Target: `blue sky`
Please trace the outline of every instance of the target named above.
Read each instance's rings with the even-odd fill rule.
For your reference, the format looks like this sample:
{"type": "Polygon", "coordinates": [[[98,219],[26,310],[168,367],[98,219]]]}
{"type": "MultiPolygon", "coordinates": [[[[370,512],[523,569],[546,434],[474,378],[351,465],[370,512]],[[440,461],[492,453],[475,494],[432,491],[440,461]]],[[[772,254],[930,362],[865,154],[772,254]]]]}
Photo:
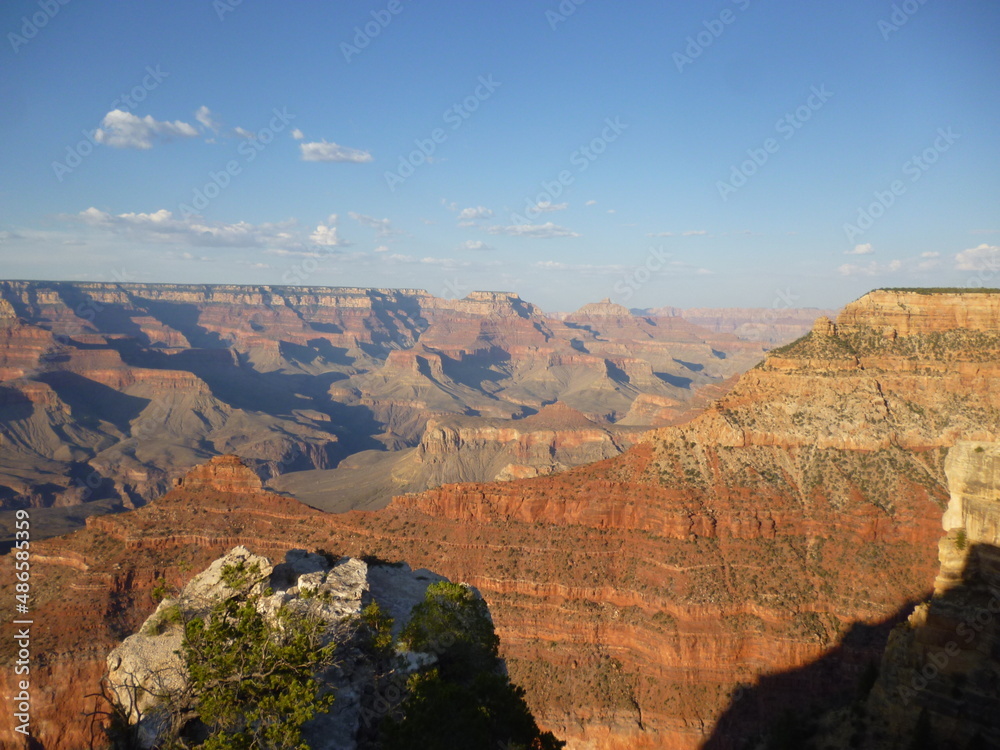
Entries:
{"type": "Polygon", "coordinates": [[[441,296],[461,296],[474,289],[509,289],[549,310],[567,310],[604,297],[631,306],[839,306],[876,286],[1000,285],[1000,104],[998,92],[1000,5],[984,0],[840,0],[716,0],[696,3],[592,0],[477,2],[381,0],[348,3],[182,0],[166,3],[11,0],[0,11],[0,97],[0,278],[22,278],[419,287],[441,296]]]}

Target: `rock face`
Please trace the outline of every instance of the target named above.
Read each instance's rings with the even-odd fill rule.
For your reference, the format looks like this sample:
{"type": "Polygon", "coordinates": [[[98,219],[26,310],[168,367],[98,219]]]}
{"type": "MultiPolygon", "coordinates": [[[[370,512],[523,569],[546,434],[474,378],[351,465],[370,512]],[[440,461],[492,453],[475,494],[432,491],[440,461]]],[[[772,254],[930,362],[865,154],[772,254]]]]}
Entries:
{"type": "Polygon", "coordinates": [[[527,416],[559,400],[601,423],[627,418],[631,426],[661,426],[690,411],[700,392],[753,365],[763,356],[764,347],[700,328],[680,318],[657,322],[601,302],[575,322],[546,317],[538,307],[510,292],[474,292],[462,300],[438,299],[419,289],[397,289],[0,281],[0,510],[21,507],[67,507],[99,499],[108,507],[133,508],[166,491],[189,469],[217,455],[237,452],[263,481],[299,471],[326,471],[358,451],[410,449],[419,445],[429,422],[452,418],[507,420],[527,416]],[[644,396],[676,405],[667,409],[631,408],[644,396]]]}
{"type": "Polygon", "coordinates": [[[175,487],[183,487],[189,490],[199,490],[228,493],[256,493],[262,490],[263,485],[259,477],[236,456],[226,455],[213,458],[206,464],[195,468],[175,481],[175,487]]]}
{"type": "MultiPolygon", "coordinates": [[[[1000,331],[912,325],[905,331],[883,324],[908,296],[878,293],[872,312],[874,328],[852,313],[777,351],[692,422],[656,431],[621,455],[550,476],[444,487],[398,498],[381,512],[326,515],[274,494],[192,492],[183,486],[132,513],[94,518],[77,534],[32,545],[37,621],[47,623],[33,642],[45,660],[36,677],[48,704],[65,708],[58,716],[39,710],[38,722],[56,750],[84,737],[69,727],[81,706],[79,684],[95,684],[108,650],[150,613],[147,592],[158,575],[180,582],[236,543],[264,555],[293,548],[324,548],[342,555],[402,559],[476,586],[490,605],[511,678],[526,688],[530,707],[543,727],[571,740],[570,748],[736,748],[784,714],[856,686],[869,662],[879,660],[895,617],[926,597],[939,573],[934,548],[962,449],[945,465],[957,442],[993,443],[1000,414],[1000,331]]],[[[986,297],[939,294],[926,302],[942,320],[986,297]]],[[[13,573],[9,556],[0,561],[1,595],[9,595],[13,573]]],[[[10,664],[13,646],[0,643],[0,655],[10,664]]],[[[7,725],[0,725],[0,741],[16,740],[7,725]]]]}
{"type": "Polygon", "coordinates": [[[880,676],[868,701],[869,724],[865,747],[885,749],[902,746],[901,739],[925,735],[936,747],[1000,747],[1000,718],[996,710],[1000,687],[1000,481],[1000,444],[961,442],[950,451],[946,467],[952,495],[943,522],[946,533],[939,543],[940,568],[931,600],[918,606],[905,624],[893,632],[881,663],[880,676]]]}
{"type": "MultiPolygon", "coordinates": [[[[429,584],[446,579],[425,570],[412,571],[407,565],[370,565],[363,560],[345,557],[332,562],[322,555],[290,549],[278,565],[273,562],[238,545],[189,581],[176,597],[165,598],[137,632],[111,651],[107,658],[107,683],[118,704],[130,710],[129,723],[138,723],[143,747],[156,747],[160,731],[159,698],[180,695],[187,681],[187,670],[182,657],[182,617],[205,616],[216,603],[241,595],[227,586],[222,573],[229,565],[258,570],[251,592],[259,595],[258,610],[268,618],[282,608],[326,622],[326,641],[338,643],[337,665],[318,676],[325,688],[334,691],[337,698],[331,711],[312,720],[305,728],[305,736],[314,750],[354,750],[365,710],[362,698],[373,677],[363,652],[354,641],[362,609],[373,602],[394,619],[393,628],[397,634],[406,626],[413,608],[422,600],[429,584]]],[[[413,652],[401,663],[403,671],[434,663],[435,655],[413,652]]]]}

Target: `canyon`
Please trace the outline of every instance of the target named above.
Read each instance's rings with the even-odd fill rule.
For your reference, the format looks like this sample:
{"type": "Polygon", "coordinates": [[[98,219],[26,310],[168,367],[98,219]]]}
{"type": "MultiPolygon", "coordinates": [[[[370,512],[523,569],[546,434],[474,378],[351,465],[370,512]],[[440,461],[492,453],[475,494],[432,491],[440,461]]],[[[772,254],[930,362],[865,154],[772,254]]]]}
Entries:
{"type": "MultiPolygon", "coordinates": [[[[253,469],[256,457],[212,457],[162,496],[126,514],[90,516],[82,530],[32,545],[35,736],[49,750],[84,746],[94,728],[87,716],[109,652],[154,610],[149,593],[160,577],[178,587],[235,544],[266,555],[298,548],[407,563],[477,587],[489,604],[511,680],[522,686],[539,725],[578,748],[737,748],[765,734],[787,713],[808,712],[848,699],[871,666],[897,657],[900,668],[883,667],[881,680],[914,668],[909,652],[939,637],[922,625],[942,622],[933,599],[913,620],[914,607],[969,566],[969,553],[939,568],[942,515],[953,550],[961,525],[970,550],[981,550],[996,524],[994,461],[1000,426],[1000,297],[986,292],[877,290],[846,306],[835,319],[820,316],[805,336],[770,353],[689,420],[636,434],[613,431],[579,400],[563,396],[546,417],[573,426],[602,450],[615,443],[625,452],[562,471],[582,438],[559,439],[556,453],[541,451],[553,472],[513,468],[534,450],[530,425],[453,422],[451,415],[428,418],[413,451],[427,467],[462,454],[446,447],[487,440],[505,445],[487,463],[507,480],[447,484],[397,496],[382,510],[325,513],[269,489],[253,469]],[[893,629],[911,618],[915,636],[893,629]]],[[[425,341],[396,356],[394,364],[409,373],[447,373],[459,351],[425,341]]],[[[508,352],[537,344],[538,329],[505,319],[508,352]]],[[[405,430],[414,417],[393,404],[382,423],[405,430]]],[[[500,322],[488,318],[460,347],[499,333],[500,322]]],[[[13,563],[10,554],[0,559],[3,596],[12,596],[13,563]]],[[[527,379],[510,391],[552,394],[549,382],[527,379]]],[[[0,741],[18,747],[9,716],[1,718],[0,741]]],[[[993,571],[993,557],[976,553],[978,570],[993,571]]],[[[475,307],[521,304],[491,299],[472,300],[475,307]]],[[[2,644],[0,658],[8,666],[14,657],[12,643],[2,644]]],[[[4,669],[3,693],[12,694],[12,669],[4,669]]],[[[872,702],[892,692],[892,686],[872,689],[872,702]]],[[[627,322],[631,330],[651,325],[650,318],[627,322]]],[[[918,705],[936,702],[947,684],[918,705]]],[[[610,355],[598,335],[590,345],[610,355]]],[[[930,721],[945,730],[948,716],[930,721]]]]}
{"type": "Polygon", "coordinates": [[[399,289],[15,281],[0,281],[0,539],[10,540],[10,510],[25,507],[37,509],[38,533],[60,533],[79,526],[87,515],[137,507],[166,492],[177,477],[215,455],[238,453],[263,480],[331,510],[329,488],[335,488],[335,509],[383,507],[396,494],[457,480],[490,480],[544,473],[621,453],[638,429],[685,421],[762,357],[769,343],[703,328],[676,314],[647,317],[606,301],[553,317],[509,292],[474,292],[462,300],[440,299],[418,289],[399,289]],[[377,465],[391,480],[359,488],[356,468],[377,465]],[[462,437],[448,444],[461,454],[446,460],[431,447],[446,428],[462,437]],[[558,403],[583,415],[575,421],[558,417],[545,429],[545,407],[558,403]],[[532,435],[533,450],[513,449],[503,422],[532,435]]]}

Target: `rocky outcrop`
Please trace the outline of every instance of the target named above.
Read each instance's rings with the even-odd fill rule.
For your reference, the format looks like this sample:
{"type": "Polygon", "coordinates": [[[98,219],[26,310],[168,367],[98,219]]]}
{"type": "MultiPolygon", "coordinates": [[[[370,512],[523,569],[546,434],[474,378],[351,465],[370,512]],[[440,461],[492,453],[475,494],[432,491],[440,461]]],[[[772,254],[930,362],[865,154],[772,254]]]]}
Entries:
{"type": "Polygon", "coordinates": [[[190,491],[204,491],[226,493],[259,493],[263,486],[259,477],[241,461],[239,457],[232,455],[213,457],[208,463],[197,467],[175,481],[174,486],[184,488],[190,491]]]}
{"type": "MultiPolygon", "coordinates": [[[[238,545],[186,583],[176,596],[164,598],[138,631],[112,650],[107,658],[107,683],[110,696],[126,711],[129,722],[138,725],[140,744],[144,747],[156,746],[164,725],[163,701],[180,701],[189,679],[183,656],[183,623],[191,618],[208,616],[214,606],[228,599],[255,596],[258,611],[272,621],[279,609],[321,620],[325,625],[324,642],[337,644],[337,664],[316,675],[324,689],[335,693],[332,710],[313,719],[305,728],[305,737],[314,750],[354,750],[363,721],[378,713],[371,704],[371,694],[375,692],[373,666],[357,636],[362,610],[374,601],[393,621],[393,633],[400,633],[430,584],[445,579],[426,570],[412,571],[406,564],[369,564],[359,559],[346,557],[336,560],[302,550],[289,550],[277,564],[238,545]],[[248,572],[248,590],[231,589],[223,573],[237,568],[248,572]]],[[[398,679],[437,660],[434,653],[405,652],[398,664],[398,679]]]]}
{"type": "Polygon", "coordinates": [[[919,605],[904,624],[893,632],[881,662],[880,675],[867,704],[866,748],[885,750],[910,747],[908,743],[922,734],[934,747],[1000,747],[1000,720],[995,709],[1000,689],[1000,443],[960,442],[950,451],[946,468],[952,497],[943,521],[946,534],[939,542],[940,567],[931,600],[919,605]]]}

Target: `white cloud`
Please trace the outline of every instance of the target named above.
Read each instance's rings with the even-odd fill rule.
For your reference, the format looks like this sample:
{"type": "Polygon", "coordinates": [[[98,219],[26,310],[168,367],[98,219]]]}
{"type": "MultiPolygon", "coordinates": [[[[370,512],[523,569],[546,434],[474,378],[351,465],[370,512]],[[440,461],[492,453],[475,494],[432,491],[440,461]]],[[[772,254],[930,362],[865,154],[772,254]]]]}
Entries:
{"type": "Polygon", "coordinates": [[[336,224],[338,218],[336,214],[328,216],[326,222],[318,224],[315,230],[310,236],[310,240],[313,244],[325,247],[337,247],[346,245],[347,243],[339,237],[336,224]]]}
{"type": "Polygon", "coordinates": [[[490,251],[495,249],[483,241],[477,240],[468,240],[460,245],[460,249],[472,251],[490,251]]]}
{"type": "Polygon", "coordinates": [[[379,219],[366,215],[353,212],[349,212],[349,217],[365,226],[376,230],[376,237],[381,238],[386,238],[402,234],[400,230],[395,229],[391,227],[391,221],[387,218],[379,219]]]}
{"type": "Polygon", "coordinates": [[[483,206],[463,208],[459,213],[458,218],[459,226],[472,226],[475,222],[492,217],[495,212],[483,206]]]}
{"type": "Polygon", "coordinates": [[[345,147],[335,143],[323,141],[300,143],[301,157],[303,161],[318,162],[340,162],[363,163],[370,162],[374,159],[369,152],[362,150],[345,147]]]}
{"type": "Polygon", "coordinates": [[[292,138],[296,140],[302,140],[306,137],[301,129],[296,128],[291,131],[292,138]]]}
{"type": "Polygon", "coordinates": [[[116,215],[91,207],[78,214],[64,218],[77,221],[114,235],[124,236],[130,241],[143,241],[170,244],[186,244],[198,246],[257,247],[274,247],[297,248],[303,244],[300,238],[294,231],[294,222],[268,223],[256,225],[245,222],[229,224],[218,222],[209,222],[200,217],[175,217],[171,211],[164,209],[149,213],[125,213],[116,215]]]}
{"type": "Polygon", "coordinates": [[[941,253],[937,252],[930,251],[928,252],[921,253],[920,258],[939,258],[941,253]]]}
{"type": "Polygon", "coordinates": [[[217,132],[221,126],[221,122],[217,118],[206,105],[202,105],[195,113],[195,119],[207,129],[217,132]]]}
{"type": "Polygon", "coordinates": [[[708,235],[707,230],[689,230],[682,232],[682,236],[686,237],[693,236],[704,236],[708,235]]]}
{"type": "Polygon", "coordinates": [[[845,254],[850,255],[867,255],[872,254],[875,252],[872,245],[869,243],[864,244],[858,244],[853,249],[845,251],[845,254]]]}
{"type": "Polygon", "coordinates": [[[107,113],[102,121],[102,127],[95,131],[94,138],[99,143],[118,148],[150,149],[155,141],[168,141],[175,137],[197,137],[199,132],[191,125],[180,120],[172,122],[158,121],[148,115],[143,118],[122,110],[116,109],[107,113]]]}
{"type": "Polygon", "coordinates": [[[506,235],[546,239],[564,237],[580,237],[578,233],[550,222],[539,225],[526,225],[492,226],[487,229],[490,234],[497,235],[506,235]]]}
{"type": "Polygon", "coordinates": [[[238,126],[234,130],[235,134],[245,139],[250,140],[256,139],[256,134],[242,127],[238,126]]]}
{"type": "Polygon", "coordinates": [[[584,205],[586,206],[590,206],[598,204],[596,200],[591,199],[591,200],[586,201],[584,205]]]}
{"type": "Polygon", "coordinates": [[[536,204],[531,208],[527,210],[528,213],[537,212],[535,213],[552,212],[568,209],[568,203],[554,204],[548,201],[543,201],[536,204]]]}
{"type": "Polygon", "coordinates": [[[609,214],[615,214],[617,213],[616,209],[608,209],[607,212],[609,214]]]}
{"type": "Polygon", "coordinates": [[[974,248],[964,250],[956,254],[956,269],[969,271],[992,270],[1000,270],[1000,246],[992,246],[984,243],[974,248]]]}
{"type": "Polygon", "coordinates": [[[841,275],[848,276],[874,276],[879,270],[878,264],[873,261],[866,266],[861,266],[854,264],[844,264],[838,267],[838,271],[841,275]]]}
{"type": "Polygon", "coordinates": [[[384,253],[389,251],[389,247],[385,245],[380,245],[375,248],[374,248],[373,252],[378,253],[384,253]]]}

